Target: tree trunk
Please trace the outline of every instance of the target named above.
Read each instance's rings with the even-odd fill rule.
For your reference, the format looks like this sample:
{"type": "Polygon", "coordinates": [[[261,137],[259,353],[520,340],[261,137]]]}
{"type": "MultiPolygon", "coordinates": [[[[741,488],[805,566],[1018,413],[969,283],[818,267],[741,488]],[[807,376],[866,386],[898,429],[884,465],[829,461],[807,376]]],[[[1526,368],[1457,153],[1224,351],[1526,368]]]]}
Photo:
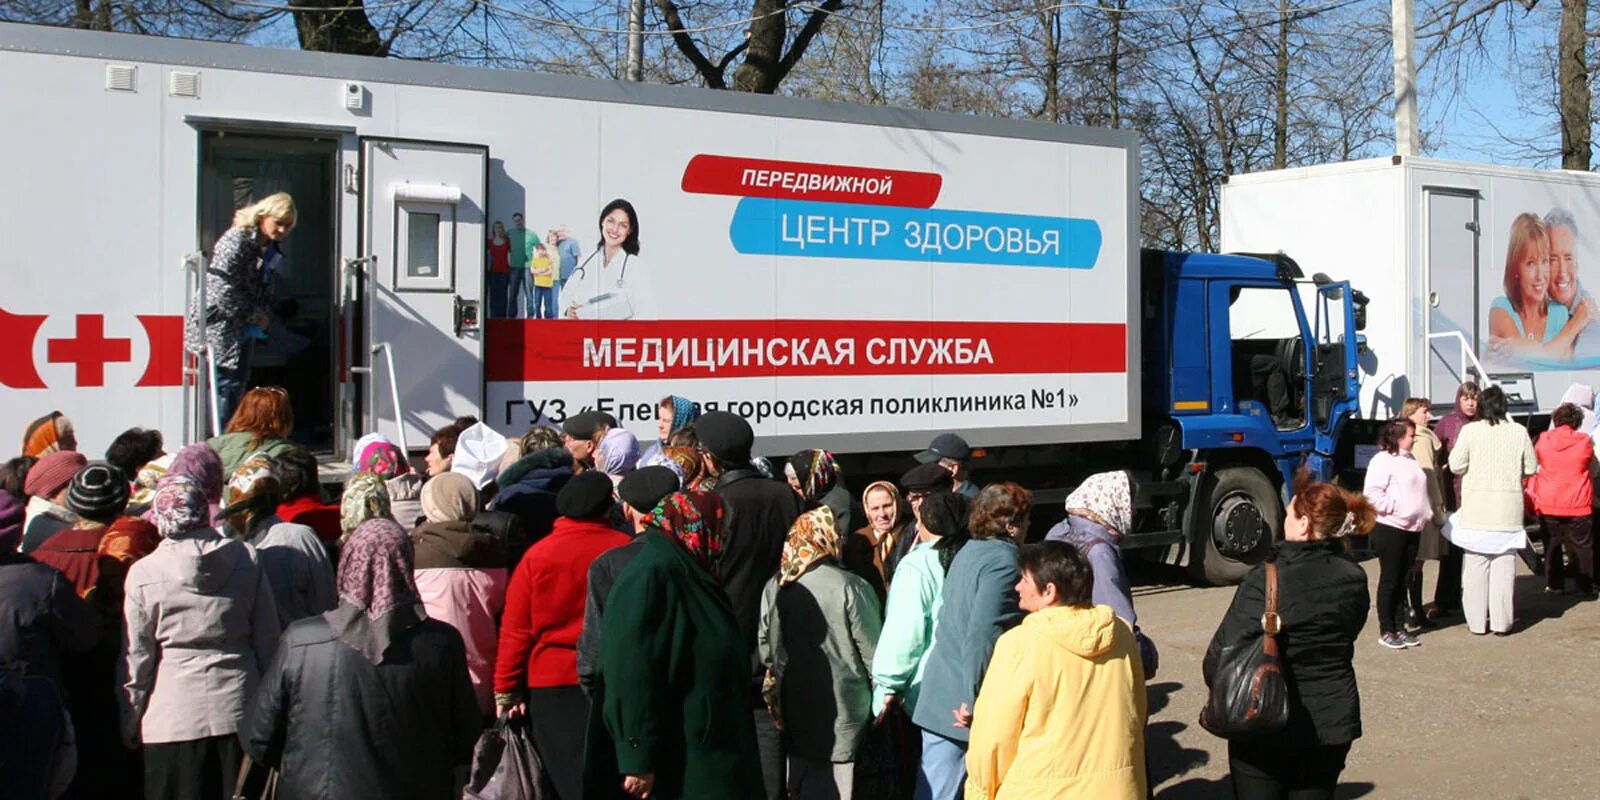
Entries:
{"type": "Polygon", "coordinates": [[[1562,10],[1558,38],[1559,59],[1558,66],[1559,110],[1561,125],[1562,167],[1566,169],[1588,171],[1591,165],[1591,106],[1590,89],[1587,71],[1585,24],[1588,4],[1587,0],[1562,0],[1562,10]]]}
{"type": "Polygon", "coordinates": [[[1284,169],[1287,165],[1289,105],[1288,94],[1288,86],[1290,65],[1289,38],[1290,19],[1289,10],[1289,0],[1280,0],[1280,18],[1278,28],[1275,78],[1274,82],[1275,98],[1274,140],[1273,163],[1275,169],[1284,169]]]}
{"type": "Polygon", "coordinates": [[[296,0],[295,6],[315,6],[324,10],[297,10],[293,12],[302,50],[384,57],[388,55],[389,47],[371,21],[361,0],[296,0]]]}
{"type": "Polygon", "coordinates": [[[750,25],[744,59],[734,73],[732,88],[742,91],[770,94],[775,92],[781,80],[779,69],[787,33],[786,13],[779,13],[785,6],[784,0],[755,0],[750,16],[756,18],[750,25]]]}

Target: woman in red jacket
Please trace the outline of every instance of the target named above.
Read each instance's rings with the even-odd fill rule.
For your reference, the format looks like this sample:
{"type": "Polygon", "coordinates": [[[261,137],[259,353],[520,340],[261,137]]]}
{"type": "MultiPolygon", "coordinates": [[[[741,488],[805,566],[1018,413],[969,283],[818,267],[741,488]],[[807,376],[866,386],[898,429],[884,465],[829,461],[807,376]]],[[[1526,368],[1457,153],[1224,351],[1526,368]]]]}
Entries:
{"type": "Polygon", "coordinates": [[[550,533],[527,551],[510,581],[500,635],[494,684],[496,710],[500,715],[527,716],[532,736],[559,800],[576,800],[582,796],[585,729],[589,713],[589,700],[580,688],[577,673],[577,646],[585,610],[588,571],[592,562],[605,551],[628,543],[628,537],[611,527],[607,517],[613,505],[612,482],[603,472],[591,471],[572,477],[556,496],[558,517],[550,533]]]}
{"type": "Polygon", "coordinates": [[[1595,598],[1594,575],[1594,551],[1591,524],[1593,489],[1592,479],[1596,472],[1593,443],[1589,435],[1579,431],[1583,421],[1581,408],[1565,402],[1552,413],[1552,427],[1540,436],[1535,446],[1540,469],[1531,480],[1530,489],[1547,543],[1545,560],[1547,591],[1563,592],[1565,588],[1563,549],[1572,555],[1578,569],[1577,590],[1588,599],[1595,598]]]}

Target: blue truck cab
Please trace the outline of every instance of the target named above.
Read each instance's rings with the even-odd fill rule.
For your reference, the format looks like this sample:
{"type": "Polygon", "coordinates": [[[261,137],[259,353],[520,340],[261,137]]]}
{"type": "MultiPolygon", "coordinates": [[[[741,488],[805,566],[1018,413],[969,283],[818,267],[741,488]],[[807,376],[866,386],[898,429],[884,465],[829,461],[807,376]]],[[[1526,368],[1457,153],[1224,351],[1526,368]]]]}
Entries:
{"type": "Polygon", "coordinates": [[[1128,537],[1124,548],[1167,547],[1169,560],[1188,565],[1197,578],[1216,583],[1235,581],[1280,538],[1284,509],[1297,471],[1305,467],[1317,481],[1335,477],[1333,455],[1358,405],[1358,331],[1364,326],[1365,298],[1347,283],[1317,276],[1307,281],[1294,261],[1283,255],[1200,254],[1147,250],[1141,254],[1141,292],[1145,341],[1142,357],[1145,437],[1154,448],[1148,473],[1135,473],[1141,509],[1158,513],[1128,537]]]}

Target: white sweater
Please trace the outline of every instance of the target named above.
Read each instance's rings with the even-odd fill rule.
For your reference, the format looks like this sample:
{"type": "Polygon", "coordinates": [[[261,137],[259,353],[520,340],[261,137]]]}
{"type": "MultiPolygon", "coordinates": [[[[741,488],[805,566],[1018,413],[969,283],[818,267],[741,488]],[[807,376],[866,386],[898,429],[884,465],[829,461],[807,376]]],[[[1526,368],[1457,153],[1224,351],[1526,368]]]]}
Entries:
{"type": "Polygon", "coordinates": [[[1521,530],[1524,516],[1523,479],[1537,471],[1537,457],[1525,427],[1509,421],[1493,425],[1484,419],[1464,425],[1448,459],[1452,473],[1462,477],[1461,507],[1456,519],[1457,524],[1484,530],[1521,530]]]}

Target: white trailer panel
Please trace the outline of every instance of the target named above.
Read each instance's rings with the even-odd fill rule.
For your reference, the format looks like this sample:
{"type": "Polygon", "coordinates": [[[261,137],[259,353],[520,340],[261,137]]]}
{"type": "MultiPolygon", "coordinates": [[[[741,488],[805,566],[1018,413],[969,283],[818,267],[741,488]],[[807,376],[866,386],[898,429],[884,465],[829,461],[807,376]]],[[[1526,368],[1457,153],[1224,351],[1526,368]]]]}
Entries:
{"type": "Polygon", "coordinates": [[[1418,158],[1385,158],[1229,177],[1222,189],[1222,246],[1227,251],[1285,251],[1308,271],[1346,277],[1371,298],[1363,359],[1362,414],[1371,418],[1393,415],[1407,396],[1425,396],[1447,405],[1462,377],[1474,377],[1472,359],[1463,357],[1464,346],[1490,376],[1533,375],[1534,407],[1547,412],[1572,382],[1600,383],[1600,327],[1561,326],[1587,294],[1585,265],[1600,264],[1600,176],[1584,173],[1522,169],[1418,158]],[[1575,220],[1577,234],[1571,247],[1555,239],[1557,255],[1570,249],[1576,281],[1558,280],[1568,269],[1545,264],[1545,285],[1517,289],[1531,298],[1540,292],[1552,323],[1532,336],[1503,337],[1493,328],[1495,306],[1507,307],[1508,252],[1513,221],[1525,214],[1547,223],[1564,211],[1575,220]]]}

